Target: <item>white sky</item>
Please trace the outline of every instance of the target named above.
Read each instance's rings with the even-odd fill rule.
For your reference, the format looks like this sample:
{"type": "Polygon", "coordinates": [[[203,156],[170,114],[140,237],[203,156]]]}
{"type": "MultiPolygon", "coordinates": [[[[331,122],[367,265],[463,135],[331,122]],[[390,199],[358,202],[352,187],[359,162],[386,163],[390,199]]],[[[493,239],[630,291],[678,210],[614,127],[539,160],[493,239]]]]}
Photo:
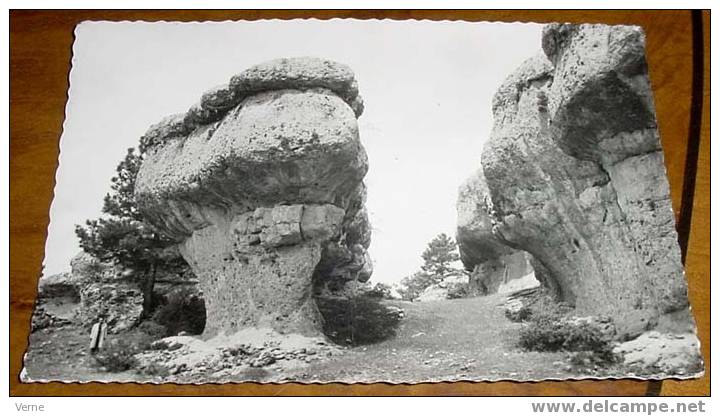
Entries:
{"type": "Polygon", "coordinates": [[[45,258],[45,275],[69,270],[69,261],[79,250],[73,226],[98,216],[116,166],[128,147],[135,147],[148,126],[169,114],[186,111],[208,88],[227,82],[231,76],[261,61],[282,57],[319,56],[348,64],[355,72],[366,109],[359,121],[361,139],[368,153],[370,168],[365,180],[368,188],[368,207],[374,236],[370,251],[376,268],[371,281],[394,283],[417,270],[421,263],[420,255],[429,240],[442,231],[454,237],[456,220],[455,206],[458,186],[478,167],[481,148],[491,129],[491,97],[504,78],[527,58],[540,51],[541,24],[338,20],[325,21],[309,20],[190,24],[144,23],[85,23],[77,28],[67,114],[61,141],[61,152],[45,258]]]}

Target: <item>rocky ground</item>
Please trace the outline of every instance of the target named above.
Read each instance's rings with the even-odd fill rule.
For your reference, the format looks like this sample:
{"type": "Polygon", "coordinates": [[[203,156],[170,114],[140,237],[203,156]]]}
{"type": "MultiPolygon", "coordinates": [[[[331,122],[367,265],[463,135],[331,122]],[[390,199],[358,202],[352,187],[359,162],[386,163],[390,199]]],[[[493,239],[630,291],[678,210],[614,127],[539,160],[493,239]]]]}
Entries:
{"type": "MultiPolygon", "coordinates": [[[[107,372],[97,366],[89,351],[90,329],[73,325],[39,330],[31,334],[29,338],[30,344],[25,359],[25,369],[23,373],[24,378],[35,381],[50,381],[55,380],[87,382],[92,381],[108,382],[113,381],[139,381],[143,380],[133,371],[128,371],[121,373],[113,373],[107,372]]],[[[109,334],[109,339],[127,335],[115,335],[109,334]]]]}
{"type": "Polygon", "coordinates": [[[295,349],[269,348],[263,351],[250,349],[235,355],[229,352],[221,360],[238,362],[237,371],[227,370],[214,374],[204,374],[198,379],[198,372],[187,372],[176,375],[160,374],[140,374],[133,370],[120,373],[108,373],[97,367],[88,351],[88,330],[70,326],[39,331],[31,335],[31,347],[26,358],[26,375],[33,380],[80,380],[159,382],[166,381],[187,382],[210,381],[247,381],[276,382],[280,381],[321,382],[339,381],[348,382],[411,382],[449,380],[512,379],[530,380],[584,376],[569,368],[567,355],[563,353],[546,353],[522,351],[516,345],[520,324],[509,321],[504,315],[504,302],[507,295],[497,294],[485,297],[415,303],[396,301],[386,301],[405,310],[405,315],[395,337],[376,344],[345,348],[320,345],[315,351],[302,345],[295,349]],[[237,358],[245,353],[246,358],[237,358]]]}

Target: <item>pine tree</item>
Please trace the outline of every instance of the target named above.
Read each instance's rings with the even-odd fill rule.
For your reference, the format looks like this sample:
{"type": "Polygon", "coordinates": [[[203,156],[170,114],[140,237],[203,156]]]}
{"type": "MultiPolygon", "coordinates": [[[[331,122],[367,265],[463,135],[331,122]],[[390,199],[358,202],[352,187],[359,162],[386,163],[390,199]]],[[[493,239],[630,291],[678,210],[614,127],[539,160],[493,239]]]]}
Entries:
{"type": "Polygon", "coordinates": [[[448,277],[460,275],[462,272],[452,264],[459,261],[460,257],[457,251],[457,245],[453,239],[449,237],[444,233],[441,233],[428,243],[428,246],[422,254],[424,263],[421,267],[422,271],[431,276],[436,283],[440,282],[448,277]]]}
{"type": "Polygon", "coordinates": [[[186,270],[188,266],[176,250],[174,242],[162,236],[146,223],[138,209],[134,197],[135,181],[144,155],[136,153],[134,149],[129,148],[125,157],[118,165],[116,175],[111,180],[111,192],[105,196],[102,211],[104,215],[95,220],[87,220],[85,226],[76,225],[75,231],[83,250],[102,261],[111,263],[133,271],[135,276],[140,280],[143,290],[143,318],[149,317],[153,306],[153,290],[158,271],[181,273],[186,270]]]}
{"type": "Polygon", "coordinates": [[[413,300],[422,294],[425,289],[434,284],[439,283],[448,277],[461,275],[463,272],[452,263],[459,261],[460,257],[457,251],[457,245],[454,240],[443,233],[441,233],[428,243],[428,246],[422,254],[423,264],[420,271],[413,274],[402,279],[397,290],[404,300],[413,300]]]}

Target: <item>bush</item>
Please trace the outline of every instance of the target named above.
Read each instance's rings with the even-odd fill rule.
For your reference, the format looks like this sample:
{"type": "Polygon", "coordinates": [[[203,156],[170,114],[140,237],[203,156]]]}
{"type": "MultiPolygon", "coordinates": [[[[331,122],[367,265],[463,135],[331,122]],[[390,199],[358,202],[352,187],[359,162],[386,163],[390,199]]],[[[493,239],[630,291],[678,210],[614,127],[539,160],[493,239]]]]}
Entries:
{"type": "Polygon", "coordinates": [[[364,293],[366,296],[373,297],[380,299],[393,299],[392,291],[392,287],[384,283],[378,282],[364,293]]]}
{"type": "Polygon", "coordinates": [[[166,377],[170,375],[170,372],[168,368],[159,363],[151,362],[146,367],[142,369],[142,372],[148,375],[160,377],[166,377]]]}
{"type": "Polygon", "coordinates": [[[545,315],[543,316],[533,316],[529,323],[520,330],[519,339],[519,344],[522,348],[527,350],[555,352],[563,349],[565,341],[568,335],[568,327],[562,323],[558,316],[545,315]]]}
{"type": "Polygon", "coordinates": [[[555,301],[551,295],[544,289],[534,289],[522,291],[508,300],[506,304],[505,317],[514,322],[524,322],[529,321],[536,316],[540,318],[545,317],[552,317],[561,318],[569,313],[573,308],[564,303],[555,301]]]}
{"type": "Polygon", "coordinates": [[[138,325],[137,330],[145,334],[149,337],[154,340],[162,338],[168,336],[168,331],[166,327],[153,321],[143,321],[138,325]]]}
{"type": "Polygon", "coordinates": [[[441,280],[436,277],[431,275],[423,271],[420,271],[402,279],[397,289],[398,292],[403,300],[412,301],[421,295],[425,289],[441,280]]]}
{"type": "Polygon", "coordinates": [[[526,305],[522,305],[518,307],[506,308],[505,313],[506,318],[513,322],[526,322],[531,318],[532,314],[532,310],[526,305]]]}
{"type": "Polygon", "coordinates": [[[473,290],[468,283],[462,282],[464,283],[453,283],[448,286],[447,294],[447,298],[450,299],[468,298],[476,295],[473,290]]]}
{"type": "Polygon", "coordinates": [[[592,354],[583,361],[589,361],[592,365],[602,365],[616,362],[618,359],[617,355],[613,352],[614,346],[613,336],[600,324],[593,322],[584,321],[579,323],[570,325],[570,329],[564,346],[566,350],[592,354]]]}
{"type": "Polygon", "coordinates": [[[189,289],[183,289],[170,294],[165,304],[158,307],[153,315],[152,321],[165,327],[166,331],[165,336],[174,336],[181,332],[185,332],[195,335],[202,333],[205,327],[206,321],[206,313],[204,300],[189,289]]]}
{"type": "Polygon", "coordinates": [[[360,345],[378,342],[394,336],[397,327],[402,319],[403,311],[397,307],[383,305],[377,297],[361,295],[353,298],[316,298],[316,302],[320,311],[324,318],[324,324],[323,329],[326,335],[334,342],[341,345],[360,345]]]}
{"type": "Polygon", "coordinates": [[[137,366],[138,362],[134,355],[142,351],[141,346],[132,343],[131,341],[122,338],[110,343],[103,349],[94,354],[94,358],[97,364],[104,368],[107,372],[119,372],[126,371],[137,366]]]}
{"type": "Polygon", "coordinates": [[[605,365],[616,362],[617,358],[613,351],[613,341],[612,332],[608,330],[608,325],[599,324],[590,320],[572,320],[554,311],[539,314],[536,310],[528,323],[520,330],[519,339],[519,346],[527,350],[552,352],[561,351],[575,352],[570,362],[577,365],[605,365]]]}

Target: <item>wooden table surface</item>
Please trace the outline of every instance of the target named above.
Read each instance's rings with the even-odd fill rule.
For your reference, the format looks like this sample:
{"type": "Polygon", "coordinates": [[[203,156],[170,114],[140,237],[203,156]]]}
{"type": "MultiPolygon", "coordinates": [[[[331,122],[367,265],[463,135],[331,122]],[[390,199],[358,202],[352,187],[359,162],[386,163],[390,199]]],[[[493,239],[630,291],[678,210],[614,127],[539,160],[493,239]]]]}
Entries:
{"type": "Polygon", "coordinates": [[[710,145],[709,12],[670,11],[252,11],[10,11],[10,368],[10,395],[396,395],[644,395],[648,394],[679,395],[709,395],[710,272],[710,145]],[[310,385],[293,384],[265,385],[254,383],[198,386],[177,385],[99,384],[22,384],[18,378],[28,337],[30,319],[42,262],[67,93],[74,25],[83,20],[140,20],[155,21],[252,20],[266,18],[308,18],[328,18],[332,17],[493,21],[575,22],[641,25],[646,31],[649,68],[655,96],[658,120],[681,242],[687,241],[686,266],[690,299],[696,319],[707,368],[705,376],[697,380],[653,382],[625,380],[545,382],[482,382],[428,383],[413,385],[348,385],[344,384],[310,385]]]}

